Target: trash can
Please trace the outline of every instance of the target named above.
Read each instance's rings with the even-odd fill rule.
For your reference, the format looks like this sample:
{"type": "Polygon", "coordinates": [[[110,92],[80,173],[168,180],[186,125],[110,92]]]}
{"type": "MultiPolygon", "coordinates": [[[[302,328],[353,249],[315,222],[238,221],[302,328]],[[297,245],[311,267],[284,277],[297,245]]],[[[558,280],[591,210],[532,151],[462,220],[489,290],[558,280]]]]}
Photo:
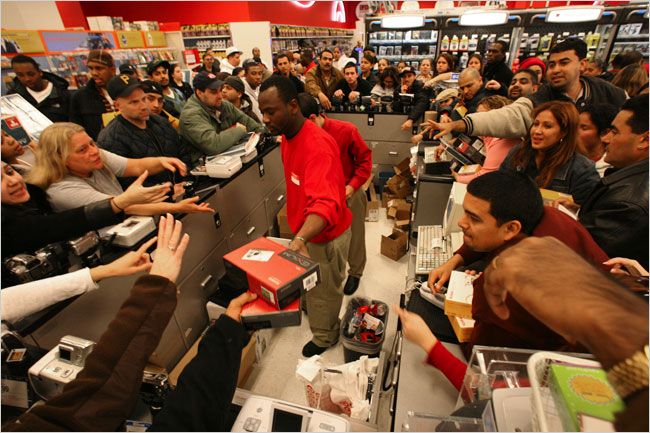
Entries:
{"type": "Polygon", "coordinates": [[[345,363],[352,362],[358,360],[361,356],[366,355],[369,357],[378,357],[382,347],[385,338],[389,309],[387,304],[381,301],[360,297],[355,297],[350,300],[340,325],[340,335],[344,350],[344,355],[345,363]],[[378,341],[374,342],[365,342],[358,339],[348,333],[348,328],[357,308],[363,306],[371,306],[373,305],[382,306],[385,312],[383,317],[376,317],[383,322],[383,330],[378,341]]]}

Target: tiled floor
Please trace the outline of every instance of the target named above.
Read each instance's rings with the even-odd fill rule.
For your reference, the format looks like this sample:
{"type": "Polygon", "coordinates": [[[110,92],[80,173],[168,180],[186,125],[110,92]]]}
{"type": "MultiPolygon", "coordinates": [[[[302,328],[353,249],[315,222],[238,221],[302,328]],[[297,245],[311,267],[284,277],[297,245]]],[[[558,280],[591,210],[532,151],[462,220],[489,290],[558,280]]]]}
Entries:
{"type": "MultiPolygon", "coordinates": [[[[245,387],[256,394],[268,396],[303,405],[307,404],[304,386],[295,375],[296,362],[302,358],[301,354],[302,346],[311,339],[307,316],[303,316],[302,326],[275,330],[271,343],[260,364],[255,367],[245,387]]],[[[380,209],[380,218],[378,222],[366,222],[367,264],[358,290],[355,295],[372,297],[391,305],[398,303],[400,294],[404,289],[407,270],[407,260],[408,254],[396,262],[380,254],[380,246],[381,236],[391,234],[393,221],[385,218],[385,209],[380,209]]],[[[323,354],[323,360],[331,365],[344,364],[343,349],[340,343],[323,354]]],[[[382,350],[386,352],[390,351],[396,327],[396,318],[391,310],[385,343],[382,350]]],[[[380,410],[379,429],[385,431],[389,422],[387,410],[380,410]]],[[[341,313],[342,314],[350,297],[345,297],[341,313]]]]}

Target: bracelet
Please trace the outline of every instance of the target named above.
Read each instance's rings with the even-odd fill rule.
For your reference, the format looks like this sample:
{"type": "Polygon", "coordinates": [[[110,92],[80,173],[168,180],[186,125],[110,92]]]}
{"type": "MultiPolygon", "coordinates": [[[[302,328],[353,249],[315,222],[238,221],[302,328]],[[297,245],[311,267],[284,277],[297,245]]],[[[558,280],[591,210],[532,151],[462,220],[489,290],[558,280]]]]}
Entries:
{"type": "Polygon", "coordinates": [[[294,239],[295,240],[297,239],[301,241],[302,241],[306,246],[307,242],[304,237],[300,236],[295,236],[294,239]]]}
{"type": "Polygon", "coordinates": [[[119,205],[117,205],[116,201],[116,197],[113,197],[112,200],[113,205],[121,211],[124,211],[123,207],[122,209],[119,205]]]}

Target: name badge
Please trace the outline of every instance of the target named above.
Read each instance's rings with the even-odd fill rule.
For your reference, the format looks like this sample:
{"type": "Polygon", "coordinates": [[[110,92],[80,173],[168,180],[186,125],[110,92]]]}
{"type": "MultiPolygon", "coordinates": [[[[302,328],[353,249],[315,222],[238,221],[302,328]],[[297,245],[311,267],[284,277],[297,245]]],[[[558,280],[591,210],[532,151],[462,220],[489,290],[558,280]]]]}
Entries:
{"type": "Polygon", "coordinates": [[[296,174],[292,173],[291,176],[291,180],[294,184],[299,186],[300,185],[300,181],[298,176],[296,174]]]}

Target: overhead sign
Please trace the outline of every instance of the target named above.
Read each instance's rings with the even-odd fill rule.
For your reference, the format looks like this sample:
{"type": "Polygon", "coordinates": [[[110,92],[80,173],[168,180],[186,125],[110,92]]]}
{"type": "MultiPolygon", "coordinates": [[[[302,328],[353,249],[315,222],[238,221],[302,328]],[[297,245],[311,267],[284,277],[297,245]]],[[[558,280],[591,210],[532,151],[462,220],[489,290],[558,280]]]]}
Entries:
{"type": "Polygon", "coordinates": [[[346,22],[346,18],[344,2],[339,0],[340,1],[333,1],[332,4],[332,18],[331,16],[332,21],[337,22],[344,23],[346,22]]]}

